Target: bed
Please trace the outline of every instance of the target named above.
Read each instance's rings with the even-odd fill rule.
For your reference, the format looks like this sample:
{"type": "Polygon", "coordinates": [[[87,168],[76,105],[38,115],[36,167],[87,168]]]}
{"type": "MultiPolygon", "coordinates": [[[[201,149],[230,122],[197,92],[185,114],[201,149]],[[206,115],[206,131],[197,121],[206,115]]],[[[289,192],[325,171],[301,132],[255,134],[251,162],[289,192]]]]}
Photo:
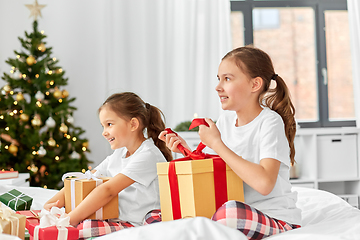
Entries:
{"type": "MultiPolygon", "coordinates": [[[[302,209],[302,228],[294,230],[266,238],[273,240],[290,240],[311,239],[324,240],[347,239],[360,239],[360,210],[350,205],[345,201],[339,197],[329,192],[313,189],[300,187],[293,187],[293,190],[298,192],[298,207],[302,209]]],[[[180,240],[217,239],[228,240],[232,239],[245,240],[247,239],[241,232],[227,227],[203,217],[197,217],[190,219],[183,219],[174,221],[157,223],[150,225],[127,229],[122,230],[96,239],[103,240],[122,239],[157,240],[164,239],[169,240],[173,239],[180,240]]],[[[31,187],[18,187],[10,185],[4,185],[0,187],[0,194],[4,193],[15,188],[33,198],[32,209],[41,209],[44,203],[58,191],[55,190],[31,187]]],[[[7,235],[0,235],[0,239],[9,240],[14,240],[19,238],[7,235]]]]}

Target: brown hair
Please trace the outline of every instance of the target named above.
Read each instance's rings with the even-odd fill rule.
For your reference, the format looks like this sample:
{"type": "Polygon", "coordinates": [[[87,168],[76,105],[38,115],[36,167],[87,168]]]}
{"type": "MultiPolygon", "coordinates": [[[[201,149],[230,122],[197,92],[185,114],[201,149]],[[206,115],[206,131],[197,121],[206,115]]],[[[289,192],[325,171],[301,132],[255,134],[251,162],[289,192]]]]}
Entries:
{"type": "Polygon", "coordinates": [[[259,103],[263,106],[268,107],[278,113],[282,117],[285,127],[285,133],[289,143],[291,164],[294,164],[295,160],[295,152],[294,141],[296,130],[295,113],[295,109],[292,103],[289,90],[284,80],[275,73],[272,61],[268,54],[261,50],[252,46],[246,46],[244,47],[236,48],[225,55],[222,60],[227,59],[233,59],[238,67],[245,73],[252,78],[261,77],[264,84],[262,91],[259,96],[259,103]],[[276,88],[270,88],[271,79],[276,81],[276,88]]]}
{"type": "Polygon", "coordinates": [[[117,114],[121,118],[129,120],[133,118],[137,118],[141,124],[141,130],[144,131],[146,127],[148,136],[152,138],[155,144],[160,150],[168,162],[172,160],[172,155],[170,150],[166,147],[166,143],[160,140],[158,136],[163,129],[165,129],[165,124],[163,118],[165,119],[164,115],[161,110],[156,107],[144,102],[139,96],[134,93],[130,92],[123,92],[114,94],[107,98],[103,105],[98,109],[99,113],[105,105],[117,114]]]}

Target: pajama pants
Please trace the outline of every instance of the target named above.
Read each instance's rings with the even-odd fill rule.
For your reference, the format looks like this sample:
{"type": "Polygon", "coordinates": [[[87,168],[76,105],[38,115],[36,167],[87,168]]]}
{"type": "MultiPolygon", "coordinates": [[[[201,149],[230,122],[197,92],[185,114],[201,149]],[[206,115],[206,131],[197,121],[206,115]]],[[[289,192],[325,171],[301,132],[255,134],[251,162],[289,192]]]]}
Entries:
{"type": "MultiPolygon", "coordinates": [[[[266,215],[254,208],[244,203],[236,201],[228,201],[221,206],[215,213],[211,219],[222,224],[239,230],[251,240],[260,239],[279,233],[298,228],[301,227],[298,225],[290,224],[283,221],[272,218],[266,215]]],[[[148,213],[145,217],[145,224],[161,222],[161,214],[160,210],[155,210],[148,213]]]]}
{"type": "Polygon", "coordinates": [[[123,221],[113,222],[105,220],[99,220],[87,219],[83,221],[77,226],[77,229],[79,229],[79,240],[82,240],[94,237],[102,236],[110,233],[113,232],[132,227],[134,227],[131,223],[123,221]]]}

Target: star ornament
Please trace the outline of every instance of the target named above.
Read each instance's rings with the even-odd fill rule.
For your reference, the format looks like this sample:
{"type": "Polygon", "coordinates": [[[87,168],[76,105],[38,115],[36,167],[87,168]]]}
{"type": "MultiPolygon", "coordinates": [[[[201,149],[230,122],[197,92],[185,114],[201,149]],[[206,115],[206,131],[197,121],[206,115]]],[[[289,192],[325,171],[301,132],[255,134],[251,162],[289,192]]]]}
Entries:
{"type": "Polygon", "coordinates": [[[42,17],[41,13],[41,9],[45,7],[47,5],[39,5],[37,1],[38,0],[35,0],[34,4],[33,5],[27,4],[24,5],[31,11],[29,12],[31,12],[29,17],[34,17],[34,21],[35,19],[36,21],[38,16],[42,17]]]}

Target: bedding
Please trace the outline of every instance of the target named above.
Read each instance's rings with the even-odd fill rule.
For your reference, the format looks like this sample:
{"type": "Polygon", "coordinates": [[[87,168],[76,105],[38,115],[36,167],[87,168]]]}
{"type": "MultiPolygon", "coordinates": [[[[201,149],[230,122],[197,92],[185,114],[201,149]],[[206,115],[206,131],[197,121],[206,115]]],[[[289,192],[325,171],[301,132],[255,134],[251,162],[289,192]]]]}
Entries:
{"type": "MultiPolygon", "coordinates": [[[[293,187],[293,190],[298,192],[298,206],[302,211],[302,228],[283,233],[267,238],[273,240],[296,240],[315,239],[319,240],[352,239],[360,239],[360,210],[351,206],[345,201],[339,197],[329,192],[314,189],[299,187],[293,187]]],[[[173,239],[180,240],[217,239],[228,240],[232,239],[245,240],[247,239],[241,232],[227,227],[203,217],[197,217],[195,218],[178,220],[169,222],[155,223],[150,225],[126,229],[107,235],[97,238],[99,240],[125,239],[158,240],[164,239],[169,240],[173,239]]],[[[57,192],[57,190],[46,189],[33,187],[20,187],[9,185],[2,185],[0,188],[0,194],[4,193],[14,188],[32,197],[33,201],[31,209],[37,210],[42,208],[43,204],[57,192]]],[[[0,239],[13,240],[20,238],[7,235],[0,234],[0,239]]]]}

